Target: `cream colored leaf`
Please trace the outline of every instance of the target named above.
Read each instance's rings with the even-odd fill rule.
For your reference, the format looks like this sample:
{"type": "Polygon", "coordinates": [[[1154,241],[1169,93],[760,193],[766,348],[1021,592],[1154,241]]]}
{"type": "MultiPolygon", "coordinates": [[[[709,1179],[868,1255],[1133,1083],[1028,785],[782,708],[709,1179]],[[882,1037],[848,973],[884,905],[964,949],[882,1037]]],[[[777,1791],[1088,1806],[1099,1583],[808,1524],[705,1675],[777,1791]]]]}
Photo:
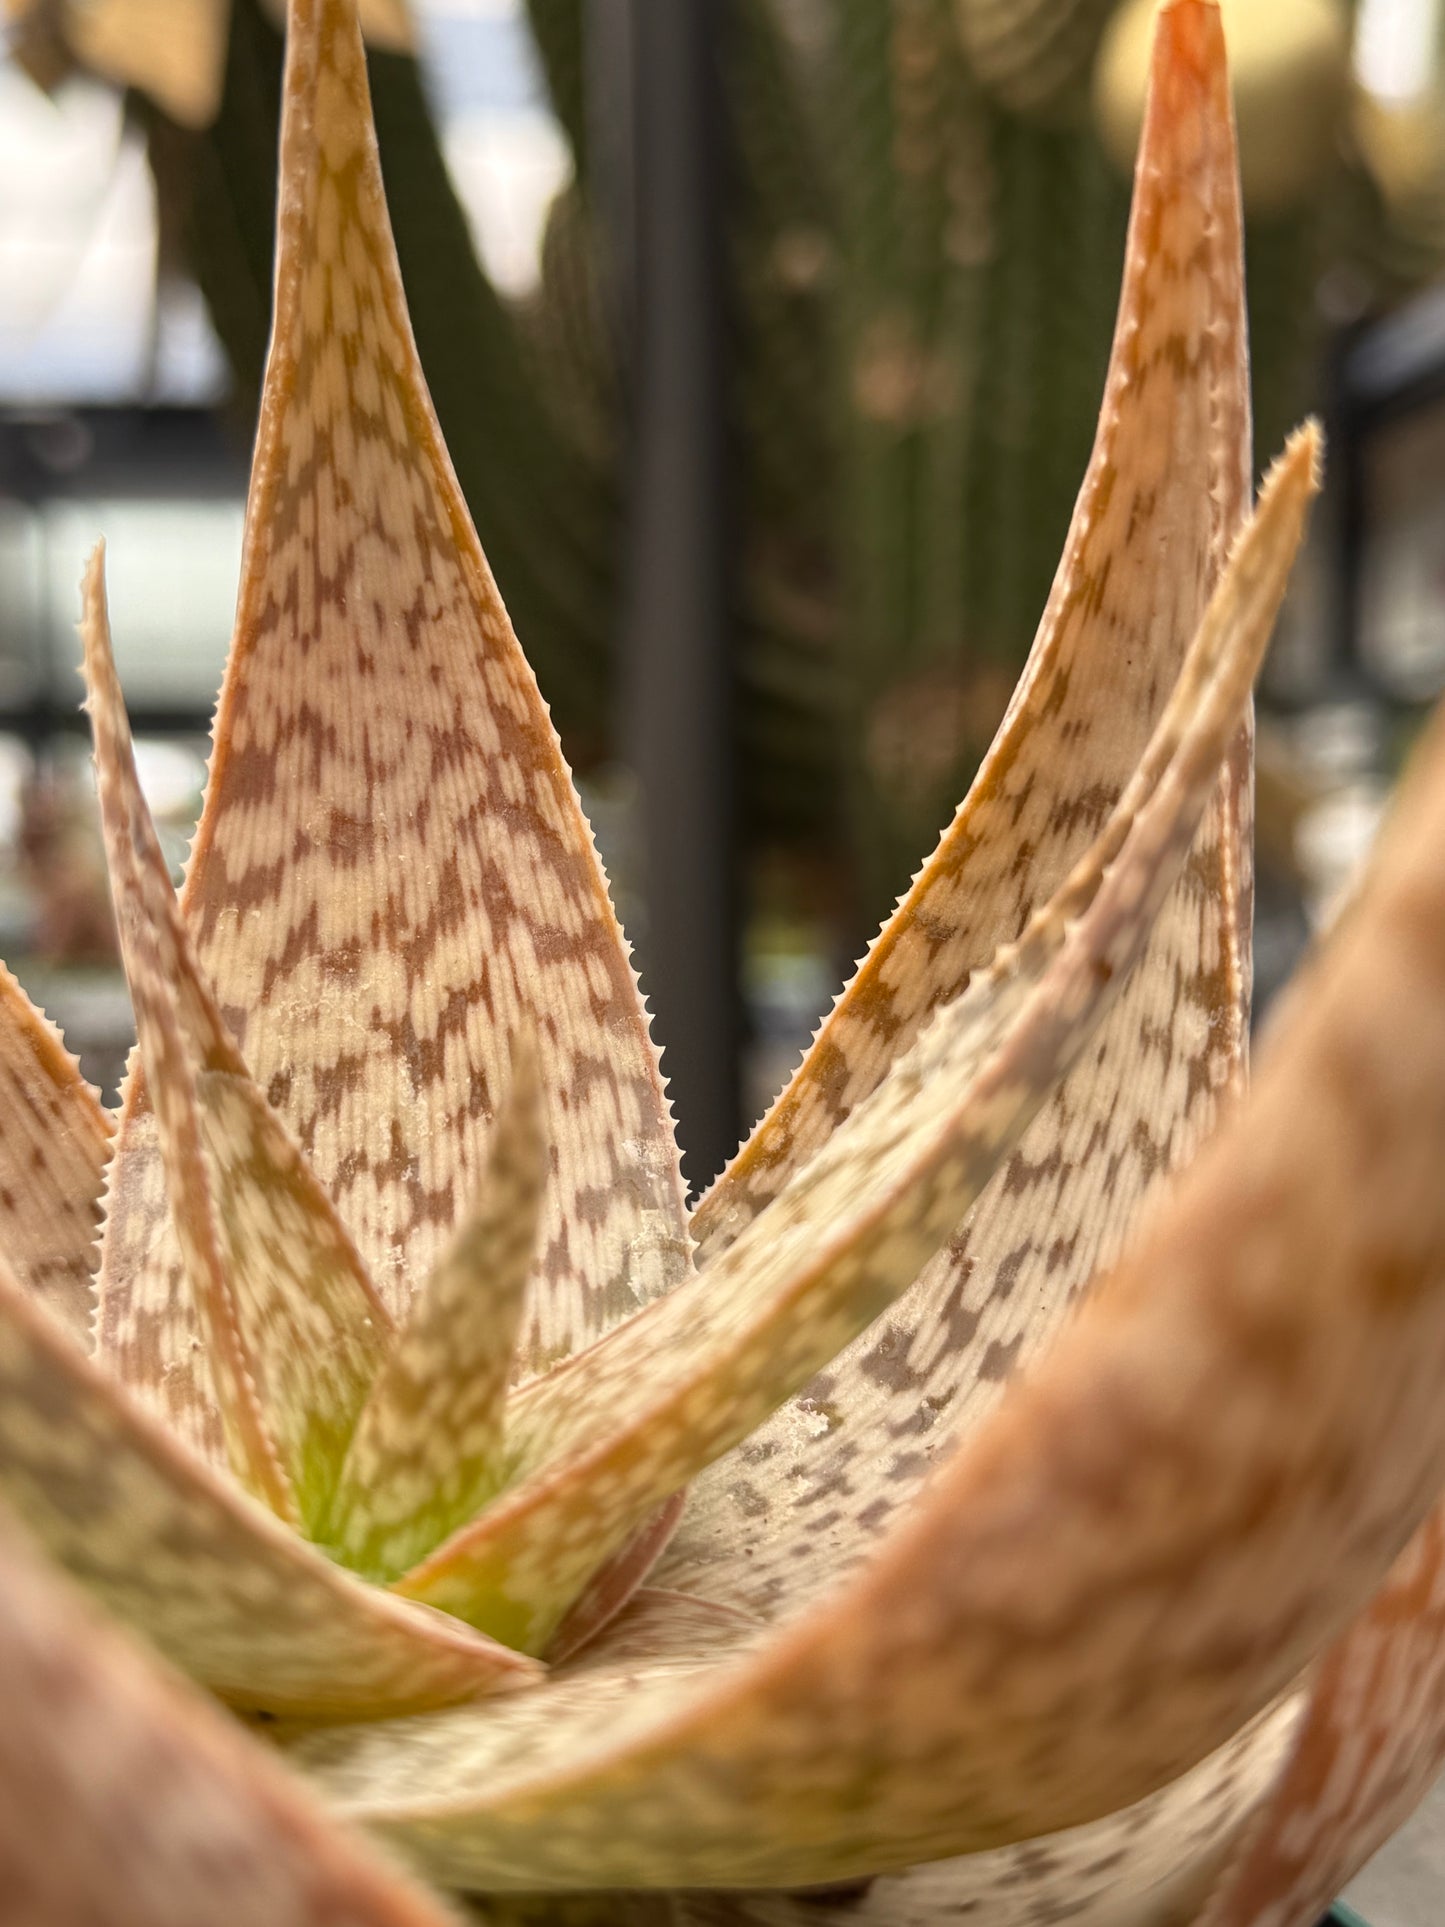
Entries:
{"type": "Polygon", "coordinates": [[[1336,1895],[1409,1816],[1445,1766],[1445,1508],[1436,1508],[1409,1544],[1370,1605],[1326,1655],[1313,1681],[1306,1717],[1279,1782],[1263,1806],[1246,1846],[1200,1917],[1197,1927],[1315,1927],[1336,1895]]]}
{"type": "Polygon", "coordinates": [[[125,1639],[43,1567],[7,1519],[0,1527],[0,1776],[0,1907],[11,1927],[192,1927],[205,1920],[237,1927],[442,1927],[452,1916],[368,1849],[337,1829],[262,1749],[125,1639]]]}
{"type": "Polygon", "coordinates": [[[525,1681],[537,1673],[533,1664],[438,1615],[418,1611],[346,1574],[178,1444],[64,1336],[0,1264],[0,1493],[50,1552],[114,1614],[141,1632],[172,1662],[222,1695],[246,1707],[344,1718],[453,1700],[525,1681]]]}
{"type": "Polygon", "coordinates": [[[54,1028],[34,1006],[11,974],[0,966],[0,1245],[21,1283],[59,1320],[75,1341],[88,1349],[93,1306],[91,1274],[96,1256],[103,1171],[110,1147],[110,1121],[54,1028]]]}
{"type": "Polygon", "coordinates": [[[700,1670],[591,1730],[539,1731],[504,1784],[433,1742],[437,1772],[417,1779],[406,1743],[385,1760],[385,1729],[328,1753],[340,1796],[387,1810],[383,1785],[406,1786],[386,1821],[449,1873],[480,1885],[803,1884],[856,1877],[1060,1830],[1128,1805],[1187,1770],[1264,1709],[1363,1607],[1445,1483],[1445,1188],[1445,715],[1435,723],[1353,912],[1288,1000],[1251,1094],[1171,1192],[1041,1366],[1018,1382],[859,1577],[725,1669],[700,1670]]]}
{"type": "MultiPolygon", "coordinates": [[[[1305,1708],[1298,1692],[1254,1723],[1180,1781],[1099,1823],[896,1875],[845,1884],[834,1898],[816,1888],[804,1897],[772,1892],[558,1894],[511,1902],[494,1892],[485,1917],[551,1927],[834,1927],[856,1919],[866,1927],[1039,1927],[1066,1919],[1071,1927],[1180,1927],[1287,1757],[1305,1708]]],[[[759,1627],[694,1597],[643,1591],[598,1645],[532,1693],[426,1717],[338,1731],[282,1730],[282,1747],[349,1815],[395,1840],[442,1882],[477,1884],[464,1823],[464,1789],[606,1747],[687,1708],[716,1672],[758,1645],[759,1627]]],[[[526,1887],[531,1876],[524,1858],[510,1865],[499,1839],[486,1882],[492,1888],[526,1887]]],[[[748,1880],[752,1863],[742,1847],[731,1877],[748,1880]]],[[[850,1811],[840,1833],[860,1824],[850,1811]]]]}
{"type": "Polygon", "coordinates": [[[1054,891],[1105,823],[1144,751],[1248,505],[1250,460],[1237,172],[1223,38],[1213,0],[1172,0],[1161,10],[1149,107],[1139,156],[1118,319],[1097,437],[1048,607],[1001,729],[956,817],[825,1022],[797,1073],[694,1215],[703,1259],[733,1239],[879,1081],[939,1005],[951,1001],[1054,891]]]}
{"type": "Polygon", "coordinates": [[[104,595],[102,551],[97,551],[86,575],[83,631],[102,819],[122,950],[155,1115],[171,1210],[195,1300],[194,1330],[204,1338],[235,1474],[286,1519],[314,1527],[329,1502],[354,1425],[391,1342],[391,1323],[335,1210],[247,1071],[198,970],[160,846],[136,777],[128,723],[112,653],[104,595]]]}
{"type": "MultiPolygon", "coordinates": [[[[670,1120],[629,961],[559,746],[484,561],[436,427],[406,317],[369,117],[363,54],[351,9],[334,0],[297,5],[288,41],[277,296],[233,649],[221,698],[207,799],[182,899],[202,970],[254,1074],[345,1218],[392,1317],[401,1319],[476,1188],[507,1067],[508,1041],[525,1019],[537,1037],[547,1136],[554,1153],[519,1359],[530,1370],[552,1363],[665,1289],[686,1267],[685,1213],[670,1120]]],[[[187,1314],[141,1091],[132,1088],[124,1111],[102,1268],[100,1342],[131,1384],[212,1457],[220,1434],[197,1389],[187,1314]]]]}
{"type": "Polygon", "coordinates": [[[1249,1816],[1288,1754],[1304,1710],[1304,1696],[1296,1693],[1177,1783],[1104,1820],[1009,1847],[914,1868],[905,1873],[794,1894],[777,1892],[635,1893],[491,1901],[486,1917],[510,1927],[1181,1927],[1193,1922],[1200,1899],[1240,1840],[1249,1816]]]}
{"type": "MultiPolygon", "coordinates": [[[[703,1260],[727,1243],[872,1089],[927,1022],[1058,887],[1122,793],[1151,734],[1247,506],[1250,462],[1238,187],[1223,38],[1216,9],[1200,0],[1177,0],[1161,12],[1151,100],[1139,161],[1118,324],[1096,442],[1056,581],[1016,697],[968,797],[778,1103],[696,1216],[703,1260]]],[[[825,1596],[877,1549],[938,1467],[995,1405],[1011,1376],[1047,1351],[1078,1295],[1119,1250],[1150,1190],[1186,1164],[1243,1076],[1250,974],[1250,744],[1245,732],[1142,958],[1084,1057],[1037,1117],[1010,1162],[909,1295],[735,1453],[702,1476],[658,1582],[726,1597],[767,1617],[792,1613],[825,1596]]]]}
{"type": "Polygon", "coordinates": [[[932,1026],[710,1272],[706,1284],[674,1293],[515,1397],[507,1428],[522,1473],[485,1513],[398,1584],[403,1593],[447,1610],[524,1650],[541,1651],[591,1575],[674,1489],[739,1441],[907,1287],[967,1209],[1079,1050],[1135,959],[1189,845],[1268,641],[1313,488],[1316,438],[1304,434],[1280,464],[1211,606],[1136,778],[1092,851],[1026,931],[932,1026]]]}
{"type": "Polygon", "coordinates": [[[535,1056],[529,1042],[515,1055],[511,1090],[496,1119],[491,1151],[477,1201],[411,1305],[409,1318],[360,1415],[321,1538],[344,1563],[374,1579],[394,1579],[474,1514],[504,1479],[501,1454],[505,1393],[532,1260],[546,1167],[535,1056]]]}

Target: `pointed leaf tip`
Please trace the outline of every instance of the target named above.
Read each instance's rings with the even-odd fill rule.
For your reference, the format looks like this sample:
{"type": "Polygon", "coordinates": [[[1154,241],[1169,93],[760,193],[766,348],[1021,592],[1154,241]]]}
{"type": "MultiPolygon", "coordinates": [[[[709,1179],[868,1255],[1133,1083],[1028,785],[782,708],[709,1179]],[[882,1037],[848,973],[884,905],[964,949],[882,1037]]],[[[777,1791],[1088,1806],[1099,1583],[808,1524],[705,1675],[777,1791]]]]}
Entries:
{"type": "Polygon", "coordinates": [[[357,1413],[390,1343],[390,1322],[326,1196],[253,1082],[200,975],[136,773],[105,608],[102,557],[98,550],[86,575],[84,641],[102,816],[122,950],[171,1204],[235,1473],[285,1519],[313,1524],[330,1495],[357,1413]]]}
{"type": "MultiPolygon", "coordinates": [[[[552,1157],[538,1242],[541,1262],[518,1342],[519,1370],[547,1366],[668,1287],[687,1267],[686,1212],[656,1057],[597,858],[554,732],[478,544],[439,433],[407,320],[371,123],[365,62],[352,8],[327,0],[299,0],[287,40],[275,321],[253,474],[235,638],[218,712],[211,778],[183,898],[201,964],[253,1067],[352,1231],[388,1308],[399,1323],[474,1191],[508,1070],[507,1040],[525,1016],[533,1022],[552,1157]]],[[[149,1155],[128,1115],[118,1158],[124,1170],[149,1155]]],[[[137,1295],[159,1293],[149,1263],[137,1295]]]]}
{"type": "MultiPolygon", "coordinates": [[[[1252,474],[1238,177],[1229,98],[1216,31],[1202,86],[1182,60],[1174,108],[1149,117],[1138,157],[1122,290],[1097,434],[1054,583],[1015,696],[967,797],[782,1095],[694,1216],[705,1291],[711,1264],[878,1084],[939,1007],[955,997],[1055,891],[1099,831],[1137,767],[1248,507],[1252,474]]],[[[1243,721],[1183,874],[1157,919],[1144,956],[1088,1051],[1035,1119],[1003,1173],[881,1328],[864,1334],[793,1404],[700,1478],[658,1583],[721,1591],[771,1618],[827,1597],[909,1512],[931,1472],[1048,1347],[1093,1275],[1116,1255],[1150,1190],[1184,1165],[1242,1079],[1248,1036],[1252,867],[1249,852],[1251,729],[1243,721]],[[859,1439],[918,1435],[927,1447],[864,1455],[859,1439]],[[819,1512],[831,1519],[827,1533],[807,1529],[819,1512]]]]}
{"type": "Polygon", "coordinates": [[[404,1329],[370,1393],[350,1445],[324,1535],[338,1557],[371,1578],[394,1579],[472,1516],[503,1481],[502,1442],[508,1379],[533,1262],[548,1163],[535,1039],[525,1026],[514,1043],[510,1090],[493,1124],[488,1159],[476,1200],[446,1250],[416,1294],[404,1329]]]}

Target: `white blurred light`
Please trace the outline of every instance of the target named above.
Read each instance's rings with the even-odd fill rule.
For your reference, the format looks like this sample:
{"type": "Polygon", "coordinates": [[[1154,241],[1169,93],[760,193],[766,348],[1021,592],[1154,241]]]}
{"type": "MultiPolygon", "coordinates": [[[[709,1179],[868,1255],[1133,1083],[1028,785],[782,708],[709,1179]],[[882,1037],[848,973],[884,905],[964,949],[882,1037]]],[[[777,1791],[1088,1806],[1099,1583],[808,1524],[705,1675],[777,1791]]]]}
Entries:
{"type": "Polygon", "coordinates": [[[504,294],[521,295],[535,287],[540,275],[540,256],[547,209],[570,173],[570,157],[561,133],[549,113],[522,111],[508,114],[488,113],[456,118],[444,127],[443,147],[452,178],[467,215],[474,244],[490,279],[504,294]]]}
{"type": "Polygon", "coordinates": [[[210,399],[221,385],[221,360],[208,324],[192,308],[156,309],[156,229],[153,188],[140,134],[124,127],[119,95],[106,86],[76,77],[47,99],[15,66],[0,61],[0,395],[30,401],[101,401],[144,394],[160,399],[210,399]]]}
{"type": "Polygon", "coordinates": [[[1440,31],[1440,0],[1361,0],[1357,20],[1354,53],[1355,72],[1363,87],[1382,101],[1405,102],[1419,99],[1431,85],[1436,47],[1440,31]]]}

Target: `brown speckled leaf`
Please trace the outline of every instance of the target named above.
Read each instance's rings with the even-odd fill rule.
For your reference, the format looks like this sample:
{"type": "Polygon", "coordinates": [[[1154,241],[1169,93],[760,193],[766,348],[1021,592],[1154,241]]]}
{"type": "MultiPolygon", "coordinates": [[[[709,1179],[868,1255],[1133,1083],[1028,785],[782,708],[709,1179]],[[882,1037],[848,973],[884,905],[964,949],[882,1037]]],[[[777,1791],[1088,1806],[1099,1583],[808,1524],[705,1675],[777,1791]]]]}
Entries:
{"type": "Polygon", "coordinates": [[[493,1900],[486,1917],[508,1927],[1187,1927],[1222,1864],[1236,1848],[1248,1817],[1284,1761],[1303,1714],[1305,1695],[1296,1693],[1179,1781],[1118,1814],[1084,1827],[1003,1848],[799,1895],[767,1892],[662,1893],[493,1900]]]}
{"type": "Polygon", "coordinates": [[[1364,1606],[1433,1505],[1445,1479],[1445,1186],[1445,714],[1435,722],[1380,845],[1368,885],[1275,1024],[1254,1091],[1151,1213],[1148,1224],[1039,1368],[1018,1382],[861,1576],[724,1668],[698,1669],[616,1704],[582,1706],[569,1679],[526,1696],[527,1734],[511,1734],[503,1780],[487,1709],[326,1739],[315,1759],[331,1792],[454,1877],[481,1885],[804,1884],[848,1879],[1084,1823],[1170,1782],[1265,1708],[1364,1606]]]}
{"type": "MultiPolygon", "coordinates": [[[[634,979],[560,749],[483,559],[441,441],[416,358],[387,223],[356,24],[341,0],[309,0],[295,9],[288,45],[276,320],[253,483],[235,639],[221,700],[207,801],[182,899],[204,973],[248,1062],[340,1209],[394,1318],[440,1254],[478,1183],[513,1035],[525,1017],[536,1032],[551,1170],[519,1359],[530,1369],[555,1361],[666,1288],[687,1263],[684,1206],[670,1122],[634,979]]],[[[220,1434],[194,1383],[189,1323],[142,1095],[131,1090],[122,1127],[101,1276],[100,1342],[127,1379],[213,1456],[220,1434]]]]}
{"type": "Polygon", "coordinates": [[[18,1279],[88,1349],[93,1306],[92,1271],[96,1255],[103,1171],[110,1147],[110,1122],[55,1029],[31,1003],[11,974],[0,966],[0,1245],[18,1279]]]}
{"type": "Polygon", "coordinates": [[[43,1567],[8,1519],[0,1527],[0,1759],[0,1911],[9,1927],[194,1927],[205,1921],[232,1927],[443,1927],[453,1916],[365,1847],[338,1830],[261,1748],[119,1634],[43,1567]]]}
{"type": "MultiPolygon", "coordinates": [[[[1223,42],[1216,8],[1202,0],[1175,0],[1160,16],[1152,92],[1140,156],[1120,312],[1099,431],[1058,577],[1015,700],[969,796],[776,1107],[696,1216],[703,1256],[716,1252],[876,1083],[925,1022],[1060,883],[1119,797],[1150,735],[1247,504],[1250,464],[1238,191],[1223,42]]],[[[1078,1065],[1036,1119],[1003,1173],[907,1298],[733,1456],[702,1476],[658,1582],[719,1593],[768,1616],[793,1611],[828,1592],[873,1552],[933,1471],[995,1404],[1010,1376],[1048,1348],[1080,1291],[1116,1255],[1150,1188],[1187,1162],[1242,1077],[1249,985],[1249,741],[1243,736],[1136,971],[1078,1065]]]]}
{"type": "Polygon", "coordinates": [[[962,1216],[1083,1044],[1132,965],[1191,841],[1270,635],[1314,485],[1315,437],[1303,434],[1279,466],[1217,592],[1137,775],[1097,844],[1023,934],[934,1023],[746,1232],[715,1261],[705,1286],[676,1291],[518,1395],[508,1416],[509,1447],[520,1459],[522,1475],[486,1512],[399,1584],[402,1592],[454,1613],[523,1650],[542,1651],[590,1576],[670,1493],[740,1440],[908,1286],[962,1216]]]}
{"type": "Polygon", "coordinates": [[[340,1717],[439,1703],[526,1681],[536,1670],[530,1663],[438,1615],[424,1614],[348,1575],[177,1443],[67,1339],[0,1265],[0,1493],[50,1551],[106,1605],[185,1671],[245,1707],[340,1717]]]}
{"type": "Polygon", "coordinates": [[[511,1090],[499,1112],[478,1200],[415,1298],[402,1332],[361,1413],[321,1538],[351,1568],[378,1579],[397,1577],[473,1514],[502,1481],[501,1447],[506,1386],[532,1262],[546,1167],[535,1056],[528,1042],[515,1055],[511,1090]]]}
{"type": "Polygon", "coordinates": [[[1314,1927],[1333,1898],[1413,1811],[1445,1765],[1445,1508],[1436,1508],[1415,1536],[1366,1610],[1327,1654],[1313,1682],[1307,1715],[1279,1783],[1263,1807],[1245,1851],[1223,1880],[1197,1927],[1314,1927]]]}
{"type": "MultiPolygon", "coordinates": [[[[1053,1518],[1007,1555],[1005,1578],[1017,1581],[1007,1614],[989,1617],[990,1535],[959,1557],[951,1540],[970,1537],[969,1509],[935,1500],[883,1555],[881,1574],[906,1564],[908,1580],[877,1605],[878,1572],[765,1642],[751,1630],[752,1658],[731,1660],[705,1644],[639,1683],[604,1650],[514,1706],[301,1741],[297,1752],[353,1810],[394,1830],[441,1878],[482,1886],[808,1884],[852,1877],[1029,1830],[1018,1809],[993,1806],[987,1708],[1029,1672],[1029,1607],[1047,1614],[1075,1573],[1051,1574],[1053,1518]],[[1002,1679],[967,1661],[972,1607],[985,1618],[1002,1679]],[[1037,1598],[1028,1582],[1033,1566],[1044,1570],[1037,1598]],[[1016,1629],[1023,1653],[1006,1650],[1016,1629]]],[[[1021,992],[1022,1014],[1002,1037],[993,1106],[1004,1113],[1028,1084],[1031,1053],[1050,1066],[1091,994],[1127,962],[1169,877],[1163,851],[1181,855],[1211,787],[1279,597],[1312,485],[1313,438],[1303,435],[1275,474],[1216,597],[1111,839],[1026,934],[1019,951],[1060,961],[1042,1001],[1021,992]]],[[[951,1107],[978,1095],[950,1093],[946,1068],[971,1015],[987,1035],[990,979],[948,1008],[801,1177],[717,1263],[741,1297],[765,1241],[786,1255],[791,1218],[765,1240],[771,1218],[794,1197],[810,1197],[809,1233],[824,1245],[852,1206],[827,1192],[835,1166],[858,1193],[866,1163],[839,1148],[863,1139],[886,1187],[889,1161],[910,1134],[874,1129],[907,1087],[909,1128],[948,1139],[951,1107]]],[[[1079,1616],[1053,1652],[1056,1693],[1086,1696],[1092,1681],[1088,1615],[1079,1616]]],[[[1026,1465],[1013,1416],[1027,1383],[961,1465],[985,1458],[991,1498],[1011,1484],[994,1436],[1003,1428],[1026,1465]]],[[[1233,1759],[1235,1798],[1218,1797],[1237,1826],[1269,1763],[1244,1742],[1233,1759]]],[[[1056,1507],[1063,1548],[1088,1570],[1087,1550],[1063,1503],[1056,1507]]],[[[1204,1747],[1129,1793],[1136,1800],[1203,1757],[1204,1747]]],[[[1270,1700],[1267,1693],[1214,1739],[1221,1746],[1270,1700]]],[[[586,1356],[555,1374],[558,1386],[587,1372],[586,1356]]],[[[1048,1739],[1086,1747],[1090,1725],[1048,1739]]],[[[1011,960],[995,974],[1002,983],[1031,975],[1011,960]]],[[[1124,1650],[1143,1668],[1152,1658],[1133,1638],[1124,1650]]],[[[689,1423],[702,1429],[714,1421],[694,1400],[689,1423]]],[[[906,1246],[912,1224],[894,1223],[889,1234],[906,1246]]],[[[608,1497],[594,1466],[586,1490],[608,1497]]],[[[1105,1521],[1089,1521],[1095,1536],[1112,1543],[1105,1521]]],[[[596,1348],[621,1348],[630,1327],[596,1348]]]]}
{"type": "Polygon", "coordinates": [[[101,811],[122,951],[154,1110],[171,1212],[193,1293],[235,1474],[286,1519],[314,1526],[330,1498],[355,1422],[391,1341],[391,1323],[336,1212],[247,1070],[200,976],[163,855],[136,777],[128,723],[112,654],[104,593],[102,552],[97,549],[86,575],[83,632],[101,811]]]}
{"type": "Polygon", "coordinates": [[[1055,585],[1005,722],[952,825],[875,943],[788,1086],[694,1215],[702,1255],[732,1239],[879,1080],[938,1005],[948,1001],[1054,890],[1107,818],[1143,752],[1249,500],[1248,404],[1235,149],[1222,34],[1213,0],[1172,0],[1162,12],[1132,209],[1123,292],[1097,437],[1055,585]]]}

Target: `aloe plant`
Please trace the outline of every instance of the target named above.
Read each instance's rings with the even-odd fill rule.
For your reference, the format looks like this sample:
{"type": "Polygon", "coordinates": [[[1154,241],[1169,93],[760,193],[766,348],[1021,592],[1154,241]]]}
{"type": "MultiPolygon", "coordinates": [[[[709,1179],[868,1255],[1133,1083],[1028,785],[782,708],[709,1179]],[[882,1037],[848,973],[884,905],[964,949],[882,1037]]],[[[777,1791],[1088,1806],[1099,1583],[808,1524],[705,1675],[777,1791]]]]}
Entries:
{"type": "Polygon", "coordinates": [[[1023,681],[976,783],[770,1113],[689,1218],[645,1014],[567,770],[464,509],[418,370],[385,213],[358,33],[346,0],[294,0],[287,58],[277,299],[239,601],[203,817],[178,901],[136,781],[96,555],[86,578],[83,635],[105,843],[140,1046],[117,1120],[105,1117],[55,1034],[11,981],[0,996],[0,1494],[29,1537],[0,1522],[0,1892],[45,1921],[436,1922],[436,1904],[334,1821],[357,1821],[489,1921],[1156,1923],[1301,1927],[1428,1785],[1445,1743],[1445,1428],[1437,1392],[1445,1353],[1445,724],[1429,736],[1360,898],[1279,1019],[1251,1094],[1242,1096],[1249,975],[1249,697],[1316,481],[1315,431],[1293,439],[1252,507],[1237,195],[1221,32],[1211,0],[1170,0],[1161,17],[1110,382],[1068,545],[1023,681]]]}

